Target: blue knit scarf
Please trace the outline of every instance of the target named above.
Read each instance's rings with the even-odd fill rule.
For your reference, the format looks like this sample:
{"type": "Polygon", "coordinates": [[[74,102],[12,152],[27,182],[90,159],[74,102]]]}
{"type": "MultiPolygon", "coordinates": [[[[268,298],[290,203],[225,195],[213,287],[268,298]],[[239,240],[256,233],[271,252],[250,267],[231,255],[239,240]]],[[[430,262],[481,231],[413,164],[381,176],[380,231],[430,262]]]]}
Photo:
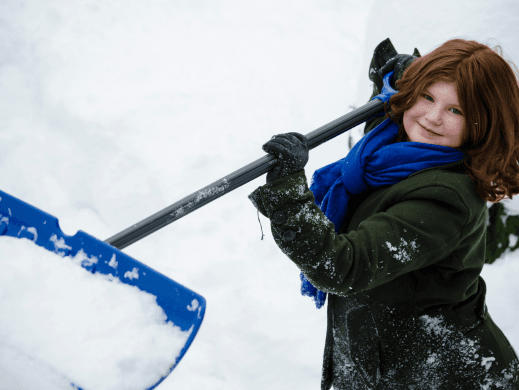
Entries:
{"type": "MultiPolygon", "coordinates": [[[[316,203],[330,221],[334,223],[337,234],[348,211],[348,203],[352,195],[360,194],[370,188],[376,188],[396,184],[410,175],[423,169],[445,165],[458,161],[463,158],[463,153],[454,148],[437,145],[414,142],[394,142],[398,134],[399,126],[390,119],[386,120],[362,138],[351,150],[346,157],[315,171],[310,188],[314,195],[316,203]]],[[[301,293],[314,299],[317,308],[321,308],[324,304],[326,297],[326,293],[315,288],[301,272],[301,293]]],[[[382,94],[374,98],[386,101],[397,91],[388,92],[383,90],[382,94]]]]}

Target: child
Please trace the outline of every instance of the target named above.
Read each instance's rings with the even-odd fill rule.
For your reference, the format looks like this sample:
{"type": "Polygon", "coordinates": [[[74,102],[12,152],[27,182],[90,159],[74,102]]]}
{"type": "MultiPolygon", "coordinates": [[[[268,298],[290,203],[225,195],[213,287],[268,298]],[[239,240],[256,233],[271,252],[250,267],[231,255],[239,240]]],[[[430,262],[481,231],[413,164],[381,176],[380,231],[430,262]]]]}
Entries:
{"type": "Polygon", "coordinates": [[[477,42],[454,38],[423,57],[391,54],[376,66],[379,77],[393,68],[397,91],[386,103],[386,118],[377,118],[367,123],[367,133],[344,158],[316,171],[309,191],[304,170],[308,157],[307,140],[302,134],[292,133],[275,136],[262,147],[277,158],[277,164],[267,175],[267,183],[248,196],[260,212],[271,220],[272,233],[278,246],[302,270],[305,294],[314,294],[317,304],[328,293],[328,325],[323,366],[322,389],[419,389],[519,389],[519,359],[505,336],[492,320],[485,305],[486,284],[480,276],[485,259],[485,237],[488,214],[486,201],[496,202],[519,193],[519,86],[513,70],[495,51],[477,42]]]}

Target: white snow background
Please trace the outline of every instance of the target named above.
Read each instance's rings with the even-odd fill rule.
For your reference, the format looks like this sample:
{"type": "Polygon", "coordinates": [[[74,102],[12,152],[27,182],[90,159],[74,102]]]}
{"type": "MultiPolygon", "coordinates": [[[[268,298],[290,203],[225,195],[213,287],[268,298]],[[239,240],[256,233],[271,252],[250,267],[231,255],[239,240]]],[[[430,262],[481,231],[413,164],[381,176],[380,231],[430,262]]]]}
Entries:
{"type": "MultiPolygon", "coordinates": [[[[515,0],[436,2],[364,0],[275,0],[255,1],[219,0],[124,1],[0,0],[0,189],[57,217],[64,232],[72,236],[79,228],[98,238],[105,239],[264,155],[260,147],[274,134],[296,131],[305,134],[364,104],[372,93],[367,68],[376,44],[389,36],[399,53],[411,53],[416,46],[423,55],[450,38],[459,37],[502,45],[505,54],[519,66],[519,4],[515,0]]],[[[319,389],[326,320],[326,309],[316,310],[310,298],[300,296],[299,271],[274,244],[266,218],[261,218],[266,237],[262,241],[256,211],[246,196],[266,180],[262,176],[123,250],[128,254],[207,298],[206,318],[189,351],[159,389],[319,389]]],[[[519,352],[519,288],[515,282],[519,271],[519,253],[484,268],[489,312],[519,352]]],[[[312,150],[306,170],[309,178],[315,169],[343,157],[348,149],[348,134],[312,150]]],[[[351,132],[354,142],[361,136],[359,127],[351,132]]]]}

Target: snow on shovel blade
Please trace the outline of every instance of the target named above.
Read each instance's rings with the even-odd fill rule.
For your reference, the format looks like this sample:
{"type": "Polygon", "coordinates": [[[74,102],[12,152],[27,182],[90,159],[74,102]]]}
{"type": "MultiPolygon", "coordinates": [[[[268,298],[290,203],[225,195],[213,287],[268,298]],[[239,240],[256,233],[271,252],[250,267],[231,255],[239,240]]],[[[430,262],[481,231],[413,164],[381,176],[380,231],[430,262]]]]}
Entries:
{"type": "Polygon", "coordinates": [[[38,245],[63,256],[74,256],[82,250],[89,258],[94,256],[98,259],[97,263],[83,264],[83,267],[93,273],[111,274],[119,279],[123,283],[134,286],[157,297],[157,303],[165,312],[167,319],[180,328],[185,332],[190,331],[189,337],[177,358],[171,364],[170,371],[154,385],[145,390],[154,389],[176,366],[190,346],[200,327],[205,313],[206,302],[203,297],[132,258],[114,247],[79,230],[74,236],[67,236],[61,231],[57,218],[46,213],[0,190],[0,235],[29,239],[38,245]],[[118,262],[116,268],[113,267],[114,261],[118,262]]]}

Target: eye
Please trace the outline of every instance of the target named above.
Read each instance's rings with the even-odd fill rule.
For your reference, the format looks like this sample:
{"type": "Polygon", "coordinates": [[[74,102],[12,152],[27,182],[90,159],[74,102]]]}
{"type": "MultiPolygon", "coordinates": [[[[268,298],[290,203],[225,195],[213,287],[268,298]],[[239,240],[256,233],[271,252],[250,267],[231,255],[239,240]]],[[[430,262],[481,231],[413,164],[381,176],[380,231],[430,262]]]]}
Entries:
{"type": "Polygon", "coordinates": [[[450,110],[454,110],[452,112],[459,115],[463,115],[462,112],[459,111],[459,110],[455,108],[451,108],[450,110]]]}
{"type": "MultiPolygon", "coordinates": [[[[434,102],[434,99],[429,95],[424,93],[424,94],[420,95],[423,97],[427,100],[434,102]]],[[[451,111],[455,114],[459,115],[463,115],[463,113],[457,109],[455,108],[454,108],[449,109],[454,111],[451,111]]]]}
{"type": "Polygon", "coordinates": [[[434,99],[430,96],[426,94],[422,94],[422,98],[423,97],[427,100],[429,100],[433,102],[434,102],[434,99]]]}

